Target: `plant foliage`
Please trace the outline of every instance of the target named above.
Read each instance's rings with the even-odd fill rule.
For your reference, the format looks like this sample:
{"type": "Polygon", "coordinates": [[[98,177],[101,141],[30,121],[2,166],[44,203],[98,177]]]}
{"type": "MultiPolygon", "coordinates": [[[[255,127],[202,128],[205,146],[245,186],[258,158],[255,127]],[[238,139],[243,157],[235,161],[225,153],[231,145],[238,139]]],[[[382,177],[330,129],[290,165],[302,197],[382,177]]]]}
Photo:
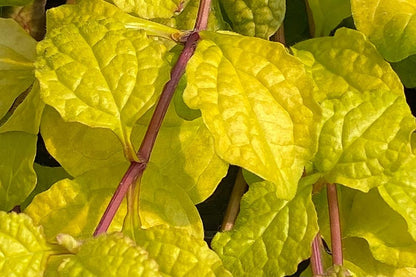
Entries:
{"type": "MultiPolygon", "coordinates": [[[[338,187],[344,254],[344,267],[325,265],[326,275],[345,269],[354,276],[416,276],[416,192],[415,119],[406,102],[404,87],[415,87],[416,5],[412,0],[312,0],[287,2],[283,0],[212,0],[207,30],[200,31],[195,52],[187,64],[162,124],[145,171],[133,184],[105,234],[92,236],[117,186],[131,164],[143,162],[137,152],[146,135],[157,102],[183,49],[196,20],[202,18],[198,11],[199,1],[159,0],[79,0],[74,4],[62,5],[47,12],[45,37],[37,43],[13,18],[0,18],[0,276],[286,276],[296,272],[298,264],[312,255],[311,245],[318,232],[332,248],[325,184],[337,183],[338,187]],[[231,165],[242,167],[249,189],[242,198],[240,211],[233,230],[216,233],[210,249],[204,239],[204,226],[196,205],[207,200],[217,188],[231,165]],[[42,137],[47,151],[61,165],[55,169],[35,163],[37,142],[42,137]],[[284,27],[288,30],[289,46],[272,40],[284,27]],[[337,28],[351,16],[357,28],[337,28]],[[23,213],[9,212],[19,206],[23,213]],[[306,16],[295,22],[297,15],[306,16]]],[[[42,0],[29,1],[2,1],[0,6],[38,5],[42,0]]]]}

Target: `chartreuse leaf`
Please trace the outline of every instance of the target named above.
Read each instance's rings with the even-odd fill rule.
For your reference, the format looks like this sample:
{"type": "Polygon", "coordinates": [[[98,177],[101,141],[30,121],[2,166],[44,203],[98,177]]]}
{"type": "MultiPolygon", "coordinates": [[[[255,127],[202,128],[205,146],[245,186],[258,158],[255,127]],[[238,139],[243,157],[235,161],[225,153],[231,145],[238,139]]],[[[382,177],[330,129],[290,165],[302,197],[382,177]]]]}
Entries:
{"type": "Polygon", "coordinates": [[[386,60],[394,62],[399,61],[411,55],[416,54],[416,3],[412,0],[351,0],[351,5],[354,21],[357,29],[364,33],[374,44],[386,60]]]}
{"type": "Polygon", "coordinates": [[[79,248],[78,252],[74,255],[64,260],[60,265],[58,269],[59,275],[63,277],[78,276],[98,277],[103,276],[144,276],[148,277],[155,276],[162,276],[159,272],[157,263],[149,257],[148,253],[140,247],[136,245],[132,240],[124,236],[120,232],[108,235],[101,235],[97,237],[86,240],[79,248]]]}
{"type": "Polygon", "coordinates": [[[30,217],[24,214],[8,213],[0,211],[0,274],[3,276],[42,276],[45,269],[47,260],[49,255],[54,253],[51,246],[47,244],[41,227],[38,227],[34,225],[30,217]]]}
{"type": "MultiPolygon", "coordinates": [[[[45,231],[46,238],[51,241],[60,233],[66,233],[78,238],[87,238],[92,235],[114,192],[123,174],[129,165],[125,163],[111,166],[110,168],[102,168],[88,172],[72,180],[66,179],[60,181],[54,184],[50,189],[35,196],[31,204],[26,208],[25,213],[32,217],[35,223],[43,226],[45,231]]],[[[112,231],[120,231],[126,211],[125,203],[123,203],[116,215],[109,230],[112,231]]]]}
{"type": "Polygon", "coordinates": [[[416,55],[412,55],[401,61],[400,62],[392,63],[391,64],[392,67],[399,76],[405,87],[409,88],[413,88],[416,87],[416,78],[415,74],[413,74],[416,69],[416,55]]]}
{"type": "Polygon", "coordinates": [[[6,19],[0,18],[0,47],[0,119],[4,116],[12,105],[16,97],[29,87],[34,82],[33,63],[35,59],[36,51],[36,41],[25,32],[19,24],[12,19],[6,19]]]}
{"type": "Polygon", "coordinates": [[[37,136],[35,135],[22,132],[8,132],[0,134],[0,210],[10,211],[15,206],[23,202],[36,185],[36,175],[33,169],[33,164],[35,157],[37,136]]]}
{"type": "Polygon", "coordinates": [[[39,127],[43,111],[45,106],[40,97],[39,83],[36,80],[31,90],[20,105],[15,109],[11,115],[4,124],[0,126],[0,133],[11,132],[16,131],[21,132],[25,132],[31,134],[37,135],[39,132],[39,127]]]}
{"type": "Polygon", "coordinates": [[[406,103],[401,83],[396,74],[377,52],[368,40],[359,32],[348,29],[339,29],[334,37],[320,38],[302,42],[294,46],[295,55],[303,61],[309,70],[319,89],[316,96],[320,101],[323,109],[324,123],[320,134],[318,151],[313,161],[315,171],[322,173],[325,180],[331,183],[340,183],[366,192],[373,187],[381,185],[403,164],[408,160],[411,149],[408,138],[415,128],[415,121],[406,103]]]}
{"type": "Polygon", "coordinates": [[[251,0],[219,0],[227,16],[231,22],[232,28],[234,31],[247,36],[254,36],[267,39],[273,34],[275,33],[283,21],[286,8],[286,1],[282,0],[265,0],[261,1],[251,0]]]}
{"type": "Polygon", "coordinates": [[[1,6],[21,6],[26,5],[34,1],[32,0],[1,0],[0,5],[1,6]]]}
{"type": "Polygon", "coordinates": [[[151,19],[154,18],[169,18],[181,12],[186,5],[189,0],[130,0],[128,1],[124,0],[109,0],[125,12],[135,14],[143,18],[151,19]]]}
{"type": "Polygon", "coordinates": [[[314,36],[317,37],[329,35],[332,30],[345,18],[351,15],[351,11],[350,0],[308,0],[309,7],[312,14],[314,26],[314,36]]]}
{"type": "Polygon", "coordinates": [[[378,187],[379,192],[383,199],[387,202],[389,206],[402,216],[407,222],[409,232],[415,241],[416,239],[416,158],[415,156],[404,166],[394,174],[387,184],[378,187]]]}
{"type": "Polygon", "coordinates": [[[91,128],[78,122],[65,122],[53,108],[47,106],[42,117],[41,128],[41,133],[48,151],[63,167],[71,175],[76,177],[90,171],[105,167],[110,167],[115,164],[125,162],[122,147],[116,135],[108,129],[100,128],[91,128]]]}
{"type": "Polygon", "coordinates": [[[254,38],[249,38],[231,33],[222,33],[200,32],[201,40],[186,69],[188,83],[184,93],[185,103],[191,108],[201,110],[204,122],[214,137],[216,153],[226,161],[240,166],[275,184],[277,195],[281,198],[289,199],[293,197],[305,163],[312,155],[315,150],[316,140],[315,140],[320,111],[311,96],[312,84],[301,63],[288,53],[281,44],[254,38]]]}
{"type": "MultiPolygon", "coordinates": [[[[75,121],[91,126],[111,129],[118,137],[123,144],[126,157],[131,160],[137,159],[136,155],[130,140],[130,134],[135,122],[139,118],[154,104],[164,85],[168,79],[170,66],[165,59],[167,49],[162,41],[150,38],[141,30],[126,29],[122,23],[111,18],[105,21],[99,20],[91,20],[85,23],[77,22],[49,29],[45,39],[39,43],[36,75],[41,85],[41,94],[44,101],[55,108],[66,121],[75,121]]],[[[53,11],[48,17],[53,17],[53,11]]]]}
{"type": "Polygon", "coordinates": [[[166,276],[178,277],[187,276],[232,276],[224,267],[220,259],[207,245],[202,239],[198,239],[192,236],[184,230],[166,226],[158,226],[148,229],[137,229],[135,233],[136,243],[145,249],[149,254],[149,256],[157,261],[159,265],[159,270],[166,276]]]}
{"type": "Polygon", "coordinates": [[[298,192],[292,200],[288,201],[277,198],[275,186],[269,182],[262,182],[251,184],[248,192],[243,196],[239,215],[233,230],[222,233],[217,233],[212,242],[212,247],[221,257],[226,268],[230,270],[235,276],[283,276],[293,274],[296,270],[298,263],[310,256],[312,240],[318,231],[317,219],[311,196],[312,188],[311,184],[316,181],[316,177],[312,176],[305,179],[301,179],[298,192]]]}

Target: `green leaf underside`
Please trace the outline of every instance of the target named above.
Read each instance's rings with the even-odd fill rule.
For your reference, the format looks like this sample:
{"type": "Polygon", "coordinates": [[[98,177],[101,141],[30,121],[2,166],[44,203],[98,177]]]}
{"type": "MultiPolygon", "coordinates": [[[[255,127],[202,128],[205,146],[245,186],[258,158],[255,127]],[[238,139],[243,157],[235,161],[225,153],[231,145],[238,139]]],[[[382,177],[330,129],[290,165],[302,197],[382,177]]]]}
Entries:
{"type": "Polygon", "coordinates": [[[308,0],[309,6],[312,13],[314,25],[314,36],[317,37],[329,35],[332,30],[345,18],[351,15],[351,11],[350,0],[308,0]]]}
{"type": "Polygon", "coordinates": [[[146,230],[140,229],[136,230],[135,235],[137,244],[144,248],[149,254],[149,256],[157,261],[159,265],[159,270],[167,276],[177,277],[188,276],[232,276],[224,267],[220,259],[207,245],[202,239],[198,239],[192,236],[184,230],[166,226],[158,226],[146,230]]]}
{"type": "Polygon", "coordinates": [[[88,240],[80,247],[79,252],[63,261],[58,268],[59,276],[86,276],[90,277],[111,276],[162,276],[159,272],[157,263],[149,257],[148,253],[140,247],[135,245],[133,241],[119,233],[103,235],[88,240]]]}
{"type": "Polygon", "coordinates": [[[109,0],[125,12],[134,14],[140,17],[149,19],[156,18],[169,18],[179,13],[186,7],[188,0],[127,0],[109,0]]]}
{"type": "Polygon", "coordinates": [[[0,271],[3,276],[23,276],[27,277],[36,276],[42,276],[46,266],[47,259],[51,251],[45,240],[41,227],[34,226],[32,220],[26,214],[6,213],[0,210],[0,271]]]}
{"type": "Polygon", "coordinates": [[[39,83],[35,81],[32,89],[20,105],[16,108],[12,114],[8,119],[0,128],[0,133],[10,132],[17,131],[24,132],[35,135],[39,134],[39,127],[43,111],[45,106],[40,97],[39,83]]]}
{"type": "Polygon", "coordinates": [[[396,62],[416,53],[416,3],[412,0],[351,0],[351,6],[352,12],[357,29],[363,32],[376,46],[385,59],[396,62]]]}
{"type": "Polygon", "coordinates": [[[243,196],[239,215],[232,231],[217,234],[212,241],[212,247],[222,259],[225,266],[236,276],[283,276],[293,274],[296,270],[298,263],[310,256],[310,246],[318,230],[316,214],[311,198],[311,192],[310,179],[302,179],[297,195],[290,202],[276,198],[275,187],[267,182],[253,183],[250,187],[249,191],[243,196]]]}
{"type": "Polygon", "coordinates": [[[294,46],[295,54],[305,63],[317,85],[319,90],[316,94],[316,98],[320,99],[323,110],[324,121],[319,140],[318,151],[313,161],[315,170],[324,174],[324,179],[328,182],[340,183],[366,192],[373,187],[381,185],[404,163],[408,160],[411,152],[409,141],[410,135],[415,128],[415,121],[406,103],[402,86],[397,76],[391,68],[376,51],[363,35],[356,31],[348,29],[339,29],[333,37],[316,39],[303,42],[294,46]]]}
{"type": "MultiPolygon", "coordinates": [[[[26,208],[25,213],[32,217],[35,223],[43,226],[45,231],[46,238],[51,241],[60,233],[66,233],[77,238],[87,238],[92,235],[113,194],[115,189],[124,173],[127,168],[127,164],[116,164],[109,168],[100,168],[99,170],[91,171],[72,180],[66,179],[60,181],[56,183],[48,190],[35,196],[31,204],[26,208]]],[[[120,231],[123,224],[123,220],[126,213],[126,207],[125,202],[123,202],[110,226],[109,231],[120,231]]]]}
{"type": "MultiPolygon", "coordinates": [[[[66,121],[76,121],[94,127],[108,128],[115,132],[124,146],[126,154],[130,160],[135,158],[134,151],[130,141],[130,135],[135,121],[143,115],[155,102],[164,84],[168,80],[169,72],[169,65],[164,58],[167,49],[162,42],[148,38],[143,31],[130,29],[126,29],[121,22],[111,18],[106,20],[90,20],[85,23],[69,23],[49,30],[45,39],[39,43],[36,75],[41,83],[41,94],[44,101],[55,108],[66,121]]],[[[48,17],[53,17],[54,13],[50,12],[48,17]]]]}
{"type": "Polygon", "coordinates": [[[6,19],[0,18],[0,47],[0,115],[0,119],[4,116],[12,105],[16,97],[30,86],[34,82],[33,63],[35,58],[35,54],[36,41],[25,32],[18,23],[11,19],[6,19]]]}
{"type": "Polygon", "coordinates": [[[21,6],[26,5],[34,1],[32,0],[1,0],[0,5],[1,6],[21,6]]]}
{"type": "Polygon", "coordinates": [[[35,158],[37,137],[38,136],[21,132],[8,132],[0,134],[0,210],[10,211],[15,206],[23,202],[36,185],[36,175],[33,169],[33,163],[35,158]]]}
{"type": "Polygon", "coordinates": [[[401,61],[400,62],[392,63],[391,64],[392,67],[399,76],[401,80],[405,87],[410,88],[415,88],[416,86],[416,77],[414,73],[416,69],[416,55],[412,55],[401,61]]]}
{"type": "Polygon", "coordinates": [[[289,55],[281,44],[254,38],[249,38],[229,33],[217,34],[203,31],[196,51],[189,63],[186,71],[188,83],[184,93],[184,101],[191,109],[200,109],[204,122],[214,137],[216,153],[227,162],[238,165],[276,184],[276,192],[280,198],[289,199],[293,197],[305,163],[311,156],[315,149],[315,136],[320,112],[311,95],[312,83],[298,60],[289,55]]]}
{"type": "Polygon", "coordinates": [[[262,1],[254,0],[220,0],[225,12],[230,20],[234,31],[247,36],[254,36],[267,39],[273,34],[275,33],[283,21],[286,9],[286,1],[282,0],[266,0],[262,1]]]}
{"type": "Polygon", "coordinates": [[[379,192],[383,199],[398,213],[406,220],[409,232],[415,241],[416,239],[416,158],[414,155],[413,158],[397,172],[393,176],[388,183],[382,186],[378,187],[379,192]]]}

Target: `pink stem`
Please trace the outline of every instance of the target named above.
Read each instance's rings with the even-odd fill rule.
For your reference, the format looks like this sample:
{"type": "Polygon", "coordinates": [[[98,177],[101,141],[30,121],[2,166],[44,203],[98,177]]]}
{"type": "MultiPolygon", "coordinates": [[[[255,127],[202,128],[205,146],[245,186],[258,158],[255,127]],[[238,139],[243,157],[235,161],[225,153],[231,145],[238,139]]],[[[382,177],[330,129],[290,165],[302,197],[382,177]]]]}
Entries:
{"type": "Polygon", "coordinates": [[[339,210],[337,193],[337,189],[335,184],[327,184],[327,194],[329,211],[330,223],[331,235],[332,255],[332,259],[333,265],[343,265],[342,239],[340,221],[339,210]]]}
{"type": "Polygon", "coordinates": [[[318,231],[318,233],[315,237],[312,243],[312,247],[311,266],[312,272],[314,277],[323,276],[324,272],[322,260],[322,255],[321,251],[322,247],[322,239],[320,234],[318,231]]]}

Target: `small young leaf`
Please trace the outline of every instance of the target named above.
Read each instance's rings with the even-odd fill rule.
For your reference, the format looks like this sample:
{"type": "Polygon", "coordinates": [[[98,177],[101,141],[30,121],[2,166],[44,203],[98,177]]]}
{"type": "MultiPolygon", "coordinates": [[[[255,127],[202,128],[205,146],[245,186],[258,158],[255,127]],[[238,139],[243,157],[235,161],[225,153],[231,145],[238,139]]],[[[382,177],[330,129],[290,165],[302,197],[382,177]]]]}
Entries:
{"type": "MultiPolygon", "coordinates": [[[[168,78],[170,66],[165,59],[167,49],[163,42],[149,38],[145,33],[139,30],[128,30],[119,22],[110,19],[106,21],[91,20],[86,23],[73,23],[49,29],[46,38],[39,43],[36,75],[41,83],[41,94],[44,101],[55,108],[66,121],[76,121],[94,127],[108,128],[115,132],[123,144],[126,155],[130,160],[137,159],[130,140],[131,131],[136,120],[142,116],[155,102],[168,78]]],[[[53,17],[53,13],[48,13],[49,17],[53,17]]]]}
{"type": "Polygon", "coordinates": [[[162,277],[159,272],[157,263],[149,257],[148,253],[140,247],[136,246],[132,240],[118,233],[107,235],[100,235],[99,237],[89,239],[80,247],[79,252],[63,261],[58,268],[59,276],[65,277],[80,276],[96,277],[107,276],[109,277],[128,276],[162,277]]]}
{"type": "Polygon", "coordinates": [[[288,201],[276,198],[275,186],[267,182],[254,183],[243,197],[240,212],[233,230],[222,233],[217,233],[212,242],[212,248],[220,255],[226,268],[230,270],[235,276],[284,276],[294,273],[299,262],[310,256],[312,241],[318,231],[316,213],[311,198],[311,178],[301,180],[298,193],[292,200],[288,201]]]}
{"type": "Polygon", "coordinates": [[[207,245],[202,239],[198,239],[192,236],[184,230],[166,226],[159,226],[148,229],[138,229],[135,233],[136,243],[142,247],[148,252],[150,257],[154,259],[158,262],[160,271],[167,276],[177,277],[194,276],[207,276],[230,277],[232,276],[223,266],[219,258],[207,245]]]}
{"type": "Polygon", "coordinates": [[[308,0],[309,6],[313,16],[314,30],[314,36],[317,37],[329,35],[332,30],[345,18],[351,15],[351,11],[350,0],[308,0]]]}
{"type": "MultiPolygon", "coordinates": [[[[92,235],[102,215],[106,208],[115,189],[128,165],[128,163],[115,165],[109,168],[101,168],[98,170],[88,172],[72,180],[67,179],[57,182],[48,190],[35,196],[31,204],[26,208],[25,212],[33,218],[34,222],[43,226],[45,231],[46,238],[52,242],[59,233],[66,233],[78,238],[87,238],[92,235]]],[[[124,202],[116,214],[109,231],[120,231],[127,210],[124,202]]]]}
{"type": "Polygon", "coordinates": [[[36,184],[36,175],[33,169],[33,163],[35,158],[37,137],[38,136],[22,132],[8,132],[0,134],[0,210],[10,211],[15,206],[21,204],[34,188],[36,184]]]}
{"type": "Polygon", "coordinates": [[[20,25],[13,20],[0,18],[0,47],[0,53],[1,57],[0,62],[0,119],[5,115],[13,103],[16,97],[30,86],[34,82],[33,63],[36,53],[35,49],[36,45],[36,41],[25,32],[20,25]]]}
{"type": "Polygon", "coordinates": [[[267,39],[273,34],[275,33],[283,21],[286,8],[286,1],[282,0],[266,0],[262,1],[254,0],[219,0],[224,9],[227,16],[231,21],[233,30],[241,34],[249,36],[254,36],[267,39]]]}
{"type": "Polygon", "coordinates": [[[334,37],[319,38],[302,42],[294,46],[295,55],[299,57],[308,68],[319,89],[316,95],[323,109],[324,123],[320,134],[318,151],[313,161],[315,170],[324,174],[324,178],[327,182],[343,184],[366,192],[373,187],[384,184],[393,173],[408,160],[411,152],[409,138],[415,127],[415,121],[406,102],[400,81],[389,65],[377,52],[372,44],[359,32],[344,28],[338,30],[334,37]]]}
{"type": "Polygon", "coordinates": [[[416,4],[414,0],[351,0],[352,13],[357,29],[367,35],[383,56],[389,61],[396,62],[402,60],[411,55],[416,54],[416,4]]]}
{"type": "Polygon", "coordinates": [[[8,213],[0,211],[0,276],[23,276],[27,277],[36,276],[42,276],[45,269],[47,260],[52,251],[51,247],[46,242],[41,227],[35,227],[31,219],[31,218],[24,214],[8,213]]]}
{"type": "Polygon", "coordinates": [[[226,161],[240,166],[275,184],[278,197],[288,199],[293,198],[297,185],[305,164],[315,151],[317,127],[319,123],[320,110],[311,95],[313,85],[299,61],[289,54],[281,44],[254,38],[249,38],[230,33],[221,33],[201,32],[201,40],[186,69],[188,83],[184,93],[184,101],[190,108],[200,109],[204,122],[214,137],[216,153],[226,161]]]}

